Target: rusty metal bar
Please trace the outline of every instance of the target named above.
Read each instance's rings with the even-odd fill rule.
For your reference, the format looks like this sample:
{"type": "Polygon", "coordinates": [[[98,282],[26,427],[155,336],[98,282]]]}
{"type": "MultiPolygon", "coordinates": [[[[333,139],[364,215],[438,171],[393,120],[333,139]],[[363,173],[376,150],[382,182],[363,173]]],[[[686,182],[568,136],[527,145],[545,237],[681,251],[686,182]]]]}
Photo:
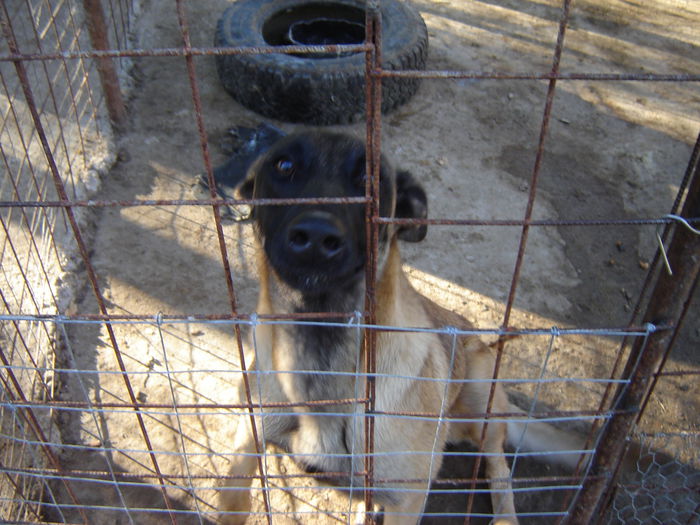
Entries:
{"type": "MultiPolygon", "coordinates": [[[[638,339],[632,347],[623,375],[631,381],[627,387],[619,389],[616,396],[615,408],[628,412],[614,416],[604,430],[591,469],[593,475],[603,477],[585,481],[584,487],[574,503],[573,513],[568,525],[581,525],[589,523],[592,517],[601,512],[603,501],[609,497],[614,487],[617,472],[626,444],[626,438],[634,427],[642,405],[653,384],[653,379],[680,326],[678,320],[682,318],[692,297],[692,292],[700,275],[700,237],[682,227],[677,227],[672,235],[668,251],[668,258],[674,273],[661,272],[652,291],[643,321],[650,323],[675,323],[675,331],[655,332],[649,336],[648,341],[638,339]]],[[[700,217],[700,163],[696,159],[686,199],[681,212],[682,217],[700,217]]]]}
{"type": "MultiPolygon", "coordinates": [[[[687,167],[670,211],[671,214],[677,214],[693,173],[694,167],[700,160],[700,133],[697,138],[688,163],[687,167]]],[[[632,313],[630,317],[630,324],[637,323],[641,310],[644,298],[646,297],[654,276],[659,269],[660,255],[657,250],[651,263],[632,313]]],[[[624,348],[628,345],[628,340],[626,337],[621,343],[617,358],[612,368],[610,376],[612,378],[616,377],[621,364],[624,348]]],[[[666,243],[671,233],[673,220],[669,219],[661,236],[663,243],[666,243]]],[[[608,398],[612,392],[608,388],[604,393],[599,406],[602,411],[607,404],[608,398]]],[[[689,218],[689,222],[695,222],[695,220],[689,218]]]]}
{"type": "Polygon", "coordinates": [[[687,81],[700,81],[700,74],[660,74],[590,73],[562,73],[558,72],[534,73],[515,72],[517,73],[470,71],[464,71],[456,70],[452,71],[438,70],[383,70],[381,74],[383,78],[393,77],[398,78],[440,79],[499,80],[572,80],[605,81],[666,81],[670,82],[687,81]]]}
{"type": "MultiPolygon", "coordinates": [[[[0,201],[0,208],[77,208],[86,207],[93,208],[116,207],[187,206],[229,206],[244,205],[267,206],[283,206],[293,204],[367,204],[368,197],[320,197],[318,198],[234,199],[226,198],[190,199],[142,199],[120,200],[85,200],[23,201],[19,200],[7,201],[0,201]]],[[[588,226],[634,226],[670,224],[675,221],[669,217],[653,218],[623,219],[497,219],[490,220],[474,219],[412,218],[378,217],[371,219],[378,224],[415,225],[422,224],[436,226],[499,226],[512,227],[533,226],[537,227],[588,226]]],[[[700,217],[686,219],[690,223],[700,223],[700,217]]]]}
{"type": "MultiPolygon", "coordinates": [[[[214,197],[206,199],[142,199],[120,200],[80,200],[0,201],[0,208],[32,208],[89,207],[93,208],[106,207],[203,206],[245,205],[268,206],[298,204],[366,204],[370,198],[366,197],[323,197],[313,198],[235,199],[214,197]]],[[[437,226],[594,226],[621,225],[648,225],[669,224],[675,221],[667,217],[628,219],[500,219],[487,220],[475,219],[411,218],[396,218],[379,216],[371,219],[378,224],[414,225],[423,224],[437,226]]],[[[686,219],[690,223],[700,223],[700,217],[686,219]]]]}
{"type": "MultiPolygon", "coordinates": [[[[673,332],[658,365],[655,368],[660,371],[663,369],[680,333],[680,329],[690,308],[690,303],[700,281],[700,271],[695,279],[690,290],[688,290],[687,299],[683,305],[682,310],[677,321],[677,328],[673,332]]],[[[655,372],[652,376],[650,385],[642,401],[641,406],[636,412],[636,417],[632,427],[638,425],[644,413],[648,403],[659,379],[663,374],[659,372],[655,372]]],[[[605,495],[601,499],[599,503],[601,509],[608,509],[616,493],[617,487],[614,481],[608,488],[605,495]]],[[[625,448],[618,459],[613,476],[616,479],[622,463],[622,458],[626,451],[626,444],[625,448]]],[[[700,484],[695,487],[685,487],[674,489],[677,491],[696,491],[700,490],[700,484]]],[[[597,523],[603,523],[605,512],[600,512],[597,523]]],[[[667,375],[678,375],[670,371],[667,375]]],[[[606,482],[605,476],[601,480],[601,482],[606,482]]],[[[700,370],[695,372],[695,374],[700,374],[700,370]]],[[[625,485],[630,488],[630,483],[625,485]]]]}
{"type": "MultiPolygon", "coordinates": [[[[513,308],[528,239],[529,229],[538,188],[539,177],[544,156],[544,149],[549,129],[557,79],[553,77],[549,82],[535,162],[533,167],[527,204],[515,266],[503,321],[503,329],[507,330],[513,308]]],[[[568,23],[571,0],[564,0],[552,66],[552,74],[558,73],[566,28],[568,23]]],[[[496,368],[497,374],[498,365],[502,352],[502,343],[499,343],[496,368]]],[[[494,394],[492,389],[491,396],[494,394]]]]}
{"type": "Polygon", "coordinates": [[[88,207],[92,208],[111,207],[194,206],[252,205],[261,206],[279,206],[295,204],[366,204],[368,198],[362,197],[343,197],[268,199],[224,199],[215,197],[207,199],[150,199],[120,200],[72,200],[50,201],[0,201],[0,208],[41,208],[64,207],[88,207]]]}
{"type": "MultiPolygon", "coordinates": [[[[43,193],[42,188],[38,181],[35,168],[31,160],[27,142],[23,133],[19,132],[19,139],[31,177],[32,186],[36,193],[39,200],[43,199],[43,193]]],[[[19,175],[14,173],[10,168],[4,149],[0,148],[7,175],[11,183],[15,195],[19,198],[21,193],[19,189],[20,186],[19,175]]],[[[51,245],[51,247],[59,264],[61,259],[53,230],[49,227],[47,232],[51,245]]],[[[14,105],[10,104],[10,113],[14,122],[18,129],[20,129],[20,120],[16,112],[14,105]]],[[[5,80],[4,76],[0,75],[0,82],[6,93],[10,92],[5,80]]],[[[9,22],[9,16],[3,3],[3,9],[8,25],[8,32],[12,33],[12,28],[9,22]]],[[[46,224],[50,224],[51,222],[47,213],[43,210],[42,215],[46,224]]],[[[3,131],[10,121],[7,117],[2,127],[3,131]]],[[[29,217],[25,217],[25,224],[30,225],[29,217]]],[[[31,243],[35,243],[34,239],[31,243]]]]}
{"type": "MultiPolygon", "coordinates": [[[[379,189],[381,146],[381,79],[376,73],[381,70],[381,15],[377,1],[371,0],[367,2],[365,16],[365,43],[368,48],[365,55],[366,164],[366,179],[365,194],[368,200],[366,204],[366,228],[367,248],[365,270],[366,274],[365,307],[367,324],[376,325],[376,296],[378,245],[378,225],[376,221],[379,216],[379,189]]],[[[365,524],[375,523],[373,509],[374,463],[374,438],[375,418],[370,416],[374,415],[376,396],[376,331],[364,329],[363,351],[367,376],[365,381],[365,396],[368,400],[365,406],[364,428],[365,434],[365,469],[364,484],[365,524]]]]}
{"type": "MultiPolygon", "coordinates": [[[[249,420],[255,445],[258,467],[258,473],[263,487],[262,494],[268,524],[272,525],[272,518],[267,480],[263,460],[264,450],[261,450],[261,442],[254,415],[251,390],[247,370],[247,366],[240,327],[234,324],[234,332],[237,346],[247,402],[250,406],[249,411],[249,420]]],[[[210,194],[212,200],[217,197],[212,164],[210,159],[207,135],[202,112],[201,98],[197,81],[193,55],[186,52],[185,57],[202,154],[205,166],[210,194]]],[[[222,226],[220,205],[213,204],[212,209],[228,293],[231,311],[233,315],[237,315],[237,300],[233,282],[232,272],[222,226]]],[[[179,26],[184,45],[185,51],[191,48],[188,24],[184,6],[182,0],[176,0],[176,7],[179,26]]]]}
{"type": "Polygon", "coordinates": [[[115,200],[71,200],[49,201],[0,201],[0,208],[19,208],[88,207],[92,208],[107,207],[138,207],[143,206],[147,207],[158,206],[214,206],[235,205],[278,206],[297,204],[365,204],[368,198],[363,197],[342,197],[271,199],[224,199],[216,197],[206,199],[155,199],[115,200]]]}
{"type": "Polygon", "coordinates": [[[209,47],[199,48],[195,47],[183,48],[164,48],[117,50],[111,49],[73,52],[51,53],[44,54],[12,52],[5,54],[0,54],[0,62],[33,61],[44,60],[79,59],[120,58],[127,57],[137,58],[142,57],[185,57],[248,54],[276,54],[280,53],[295,54],[331,53],[336,54],[352,52],[365,52],[372,48],[362,44],[356,45],[322,45],[254,46],[209,47]]]}
{"type": "MultiPolygon", "coordinates": [[[[665,346],[665,350],[655,366],[656,372],[652,374],[651,381],[641,402],[641,408],[636,409],[636,418],[632,424],[632,428],[639,424],[649,401],[659,379],[664,374],[660,373],[663,369],[680,333],[680,329],[690,308],[690,304],[700,282],[700,270],[696,276],[687,294],[686,300],[683,303],[678,318],[677,316],[676,327],[671,334],[670,338],[665,346]]],[[[599,502],[600,509],[604,509],[608,508],[616,492],[616,483],[613,481],[599,502]]],[[[616,479],[622,462],[622,458],[626,450],[626,445],[618,459],[613,472],[613,479],[616,479]]],[[[605,514],[601,511],[597,523],[601,523],[605,514]]],[[[669,371],[668,375],[677,375],[669,371]]],[[[687,490],[693,490],[692,488],[684,487],[687,490]]],[[[695,372],[700,374],[700,370],[695,372]]]]}
{"type": "MultiPolygon", "coordinates": [[[[126,122],[127,115],[114,62],[110,57],[97,57],[96,62],[97,69],[100,77],[108,111],[112,123],[118,127],[123,126],[126,122]]],[[[83,4],[89,33],[93,49],[98,50],[109,50],[110,48],[104,12],[100,0],[83,0],[83,4]]]]}
{"type": "MultiPolygon", "coordinates": [[[[528,199],[520,239],[517,256],[503,318],[502,327],[504,331],[508,330],[511,313],[513,308],[526,248],[530,227],[528,223],[531,219],[538,188],[538,183],[544,152],[544,147],[548,133],[561,58],[564,47],[564,39],[569,18],[571,4],[571,0],[563,0],[556,43],[552,61],[551,73],[552,77],[549,82],[543,114],[536,157],[529,186],[528,199]]],[[[486,436],[489,416],[493,403],[496,385],[495,380],[491,386],[487,403],[486,413],[479,444],[479,450],[483,449],[486,436]]],[[[497,345],[493,376],[494,381],[498,376],[506,340],[506,336],[500,336],[497,345]]],[[[477,457],[473,470],[473,478],[476,479],[482,458],[477,457]]],[[[475,493],[471,493],[468,502],[468,513],[472,509],[475,493]]],[[[465,519],[465,525],[469,524],[470,520],[468,515],[465,519]]],[[[472,488],[476,487],[474,482],[472,488]]]]}
{"type": "MultiPolygon", "coordinates": [[[[53,111],[56,115],[60,114],[59,106],[54,87],[58,74],[52,79],[46,61],[42,61],[41,64],[46,81],[48,96],[44,103],[50,103],[53,107],[53,111]]],[[[58,130],[58,136],[54,145],[56,149],[59,142],[66,159],[68,172],[71,182],[75,185],[74,181],[73,164],[70,160],[70,155],[66,141],[62,119],[57,119],[56,123],[58,130]]],[[[63,68],[72,106],[75,114],[77,116],[75,105],[76,98],[72,88],[72,85],[66,65],[66,61],[62,61],[63,68]]],[[[36,21],[31,26],[34,36],[34,40],[40,54],[43,54],[42,41],[42,37],[36,27],[36,21]]],[[[50,25],[56,34],[56,40],[59,46],[61,45],[56,28],[55,14],[53,11],[50,16],[51,20],[50,25]]],[[[84,153],[85,149],[83,141],[83,133],[78,119],[76,118],[79,139],[81,143],[81,149],[84,153]]],[[[25,0],[28,13],[32,13],[32,6],[25,0]]],[[[47,112],[46,107],[42,107],[41,113],[47,112]]]]}
{"type": "MultiPolygon", "coordinates": [[[[632,226],[668,224],[675,222],[670,218],[608,219],[533,219],[529,218],[521,219],[496,219],[492,220],[470,219],[416,219],[379,217],[376,221],[380,224],[394,224],[398,225],[421,224],[436,226],[552,226],[560,227],[567,226],[608,226],[612,225],[621,226],[632,226]]],[[[689,223],[700,223],[700,217],[687,219],[689,223]]]]}
{"type": "MultiPolygon", "coordinates": [[[[675,215],[680,207],[683,197],[694,174],[700,165],[700,135],[699,133],[688,163],[688,167],[684,175],[675,200],[671,209],[671,213],[675,215]]],[[[661,373],[657,372],[654,376],[652,383],[639,415],[642,415],[650,396],[654,389],[661,373]]],[[[675,342],[676,333],[674,339],[668,346],[659,367],[659,371],[663,370],[675,342]]],[[[677,228],[677,223],[669,224],[666,227],[662,239],[662,244],[665,244],[671,234],[674,224],[677,228]]],[[[638,304],[635,310],[635,316],[631,318],[634,320],[640,308],[638,304]]],[[[656,263],[660,256],[659,252],[657,251],[654,262],[656,263]]],[[[640,304],[644,293],[640,294],[640,304]]],[[[645,281],[645,291],[647,286],[647,281],[645,281]]],[[[651,271],[648,275],[651,276],[651,271]]]]}
{"type": "MultiPolygon", "coordinates": [[[[331,472],[325,471],[321,473],[306,472],[300,473],[268,474],[269,479],[309,479],[324,478],[328,476],[337,477],[347,477],[347,472],[331,472]]],[[[96,479],[112,479],[112,472],[99,470],[63,470],[65,476],[75,480],[96,479]]],[[[541,477],[519,478],[513,482],[522,485],[529,484],[559,482],[576,482],[578,478],[574,476],[543,476],[541,477]]],[[[205,474],[195,474],[189,475],[178,473],[168,474],[171,479],[184,479],[188,478],[206,480],[219,480],[226,479],[225,475],[205,474]]],[[[156,477],[152,474],[148,474],[124,472],[114,472],[114,478],[126,481],[133,479],[135,480],[152,479],[156,477]]],[[[412,483],[425,482],[428,478],[376,478],[376,481],[384,483],[412,483]]],[[[52,469],[18,468],[12,471],[21,474],[32,475],[40,473],[58,474],[58,471],[52,469]]],[[[461,485],[471,480],[471,478],[438,478],[432,480],[438,484],[461,485]]],[[[254,479],[258,476],[238,475],[235,479],[254,479]]],[[[489,480],[481,477],[478,482],[483,483],[489,480]]],[[[459,457],[459,453],[452,455],[459,457]]],[[[457,491],[463,491],[460,487],[457,491]]]]}
{"type": "MultiPolygon", "coordinates": [[[[366,52],[371,51],[371,45],[359,44],[355,45],[271,46],[255,46],[218,48],[214,47],[166,48],[119,50],[110,49],[87,51],[35,54],[25,53],[14,53],[0,54],[0,62],[76,59],[87,59],[136,57],[164,57],[205,56],[247,54],[274,54],[278,53],[295,54],[366,52]]],[[[379,70],[372,73],[376,76],[383,78],[455,79],[488,80],[549,80],[594,81],[683,82],[700,82],[700,74],[614,73],[589,73],[583,72],[561,73],[545,72],[541,73],[455,70],[451,71],[441,70],[379,70]]]]}

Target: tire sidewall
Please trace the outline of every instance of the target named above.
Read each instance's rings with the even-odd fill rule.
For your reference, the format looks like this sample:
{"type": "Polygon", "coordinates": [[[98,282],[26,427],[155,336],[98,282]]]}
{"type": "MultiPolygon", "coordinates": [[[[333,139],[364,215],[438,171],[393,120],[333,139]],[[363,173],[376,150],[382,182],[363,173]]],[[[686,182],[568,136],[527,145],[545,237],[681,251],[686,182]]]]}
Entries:
{"type": "MultiPolygon", "coordinates": [[[[222,54],[215,57],[220,81],[232,97],[244,106],[264,116],[285,121],[321,125],[353,123],[363,117],[366,108],[365,95],[366,52],[332,58],[326,58],[280,53],[256,53],[243,51],[239,54],[222,54]]],[[[399,0],[381,0],[382,28],[382,68],[386,70],[395,69],[420,69],[424,67],[428,43],[427,29],[420,15],[399,0]]],[[[265,39],[263,29],[267,21],[287,10],[322,4],[322,0],[238,0],[225,11],[217,26],[215,41],[216,47],[257,48],[271,46],[265,39]]],[[[382,112],[387,112],[404,103],[417,91],[419,79],[395,77],[382,79],[382,112]]],[[[332,0],[323,4],[324,8],[335,5],[365,11],[365,0],[332,0]]]]}
{"type": "MultiPolygon", "coordinates": [[[[320,0],[238,0],[226,10],[220,21],[220,28],[215,45],[223,47],[260,47],[269,45],[263,37],[263,27],[266,21],[277,13],[306,4],[318,4],[320,0]]],[[[413,48],[426,30],[421,17],[414,11],[397,0],[382,0],[380,7],[382,18],[382,57],[383,67],[388,68],[398,63],[402,50],[413,48]],[[421,25],[417,31],[406,31],[406,27],[415,27],[415,23],[421,25]]],[[[249,54],[237,55],[240,60],[253,60],[263,67],[290,71],[297,74],[324,75],[339,72],[346,74],[355,73],[364,76],[365,68],[365,54],[361,52],[352,55],[333,58],[321,58],[301,57],[283,53],[249,54]]],[[[366,3],[362,0],[333,0],[334,3],[364,10],[366,3]]]]}

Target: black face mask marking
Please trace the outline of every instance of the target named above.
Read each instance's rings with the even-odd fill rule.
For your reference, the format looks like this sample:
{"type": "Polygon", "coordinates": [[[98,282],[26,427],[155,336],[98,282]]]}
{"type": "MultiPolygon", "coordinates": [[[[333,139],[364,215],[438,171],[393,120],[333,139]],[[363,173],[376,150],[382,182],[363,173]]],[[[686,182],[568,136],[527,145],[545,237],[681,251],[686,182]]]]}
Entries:
{"type": "MultiPolygon", "coordinates": [[[[361,204],[295,204],[291,205],[257,206],[254,210],[255,224],[270,265],[284,283],[305,295],[316,296],[353,288],[363,277],[367,250],[365,206],[361,204]]],[[[365,146],[361,140],[338,134],[310,132],[290,135],[278,141],[253,168],[253,172],[246,183],[252,191],[252,196],[259,199],[297,198],[364,197],[367,177],[365,146]]],[[[421,211],[425,212],[425,194],[405,171],[400,174],[401,185],[409,188],[409,199],[404,199],[397,191],[397,176],[387,161],[382,157],[380,168],[380,215],[386,217],[412,217],[412,201],[423,199],[421,211]]],[[[379,228],[380,251],[387,245],[392,229],[383,223],[379,228]]],[[[419,233],[406,240],[421,240],[425,230],[423,225],[423,234],[419,233]]],[[[402,231],[417,228],[403,227],[398,230],[400,237],[402,231]]]]}

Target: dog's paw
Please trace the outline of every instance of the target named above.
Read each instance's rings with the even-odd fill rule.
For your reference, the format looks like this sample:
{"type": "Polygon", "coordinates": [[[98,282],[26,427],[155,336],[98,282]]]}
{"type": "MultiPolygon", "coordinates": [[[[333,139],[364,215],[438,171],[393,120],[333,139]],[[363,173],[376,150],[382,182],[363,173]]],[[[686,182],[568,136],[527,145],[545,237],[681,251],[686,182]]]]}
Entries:
{"type": "Polygon", "coordinates": [[[491,525],[518,525],[518,520],[514,518],[495,518],[491,523],[491,525]]]}
{"type": "Polygon", "coordinates": [[[228,489],[222,489],[219,494],[219,522],[223,525],[241,525],[245,524],[251,509],[251,504],[249,491],[230,488],[228,489]]]}

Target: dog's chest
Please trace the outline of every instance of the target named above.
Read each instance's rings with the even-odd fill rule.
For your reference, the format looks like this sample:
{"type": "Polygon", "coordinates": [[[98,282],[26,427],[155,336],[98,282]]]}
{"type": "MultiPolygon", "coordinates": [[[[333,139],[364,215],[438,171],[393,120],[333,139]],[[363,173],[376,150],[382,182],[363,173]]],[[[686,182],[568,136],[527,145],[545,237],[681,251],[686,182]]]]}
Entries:
{"type": "MultiPolygon", "coordinates": [[[[363,380],[355,375],[356,370],[361,369],[360,354],[361,340],[358,328],[348,327],[313,325],[279,327],[277,333],[274,355],[275,368],[289,373],[282,374],[280,378],[286,394],[291,400],[300,402],[307,401],[334,400],[355,398],[356,382],[363,380]]],[[[321,410],[339,410],[337,406],[321,407],[321,410]]]]}

